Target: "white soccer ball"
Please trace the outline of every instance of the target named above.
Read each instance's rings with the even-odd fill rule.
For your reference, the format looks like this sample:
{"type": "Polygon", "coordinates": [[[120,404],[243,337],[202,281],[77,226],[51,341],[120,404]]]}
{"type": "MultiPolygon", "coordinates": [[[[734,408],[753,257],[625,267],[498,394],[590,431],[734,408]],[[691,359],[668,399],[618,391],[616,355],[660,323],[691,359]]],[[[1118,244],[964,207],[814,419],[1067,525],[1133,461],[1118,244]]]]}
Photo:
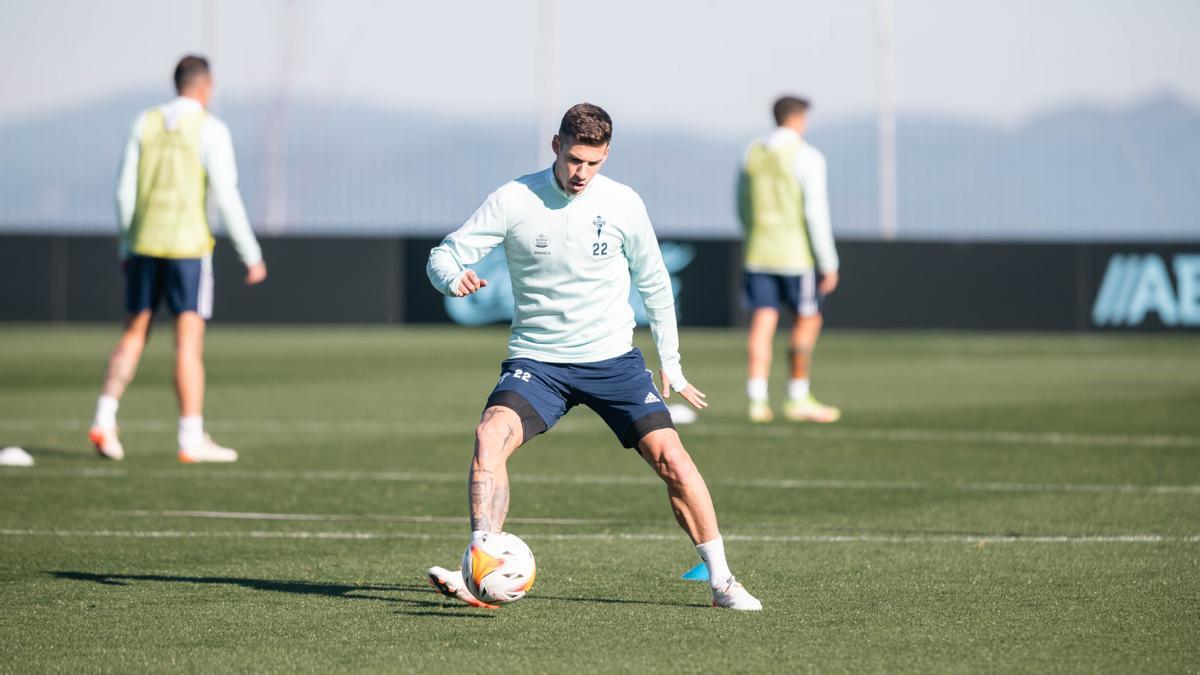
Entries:
{"type": "Polygon", "coordinates": [[[511,603],[525,596],[532,586],[536,575],[536,564],[531,550],[520,538],[510,533],[485,533],[473,540],[463,555],[462,564],[463,577],[468,588],[476,598],[489,603],[511,603]]]}

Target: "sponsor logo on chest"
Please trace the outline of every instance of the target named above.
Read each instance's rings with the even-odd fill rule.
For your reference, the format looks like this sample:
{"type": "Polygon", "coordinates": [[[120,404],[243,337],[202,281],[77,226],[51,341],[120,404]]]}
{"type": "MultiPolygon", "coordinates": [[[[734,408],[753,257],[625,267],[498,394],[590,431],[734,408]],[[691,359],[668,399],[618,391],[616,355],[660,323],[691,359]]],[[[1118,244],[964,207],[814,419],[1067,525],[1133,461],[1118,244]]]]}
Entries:
{"type": "Polygon", "coordinates": [[[538,234],[534,240],[534,245],[533,254],[547,256],[551,254],[549,249],[550,245],[549,239],[543,234],[538,234]]]}

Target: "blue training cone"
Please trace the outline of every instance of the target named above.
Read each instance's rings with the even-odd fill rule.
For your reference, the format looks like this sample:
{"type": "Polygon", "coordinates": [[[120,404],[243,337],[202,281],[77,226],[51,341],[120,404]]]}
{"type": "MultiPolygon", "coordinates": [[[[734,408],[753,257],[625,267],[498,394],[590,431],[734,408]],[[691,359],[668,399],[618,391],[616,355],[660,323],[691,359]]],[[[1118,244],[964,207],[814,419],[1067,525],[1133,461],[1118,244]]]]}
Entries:
{"type": "Polygon", "coordinates": [[[709,581],[710,577],[709,570],[706,563],[702,561],[698,564],[687,571],[681,576],[681,579],[692,581],[709,581]]]}

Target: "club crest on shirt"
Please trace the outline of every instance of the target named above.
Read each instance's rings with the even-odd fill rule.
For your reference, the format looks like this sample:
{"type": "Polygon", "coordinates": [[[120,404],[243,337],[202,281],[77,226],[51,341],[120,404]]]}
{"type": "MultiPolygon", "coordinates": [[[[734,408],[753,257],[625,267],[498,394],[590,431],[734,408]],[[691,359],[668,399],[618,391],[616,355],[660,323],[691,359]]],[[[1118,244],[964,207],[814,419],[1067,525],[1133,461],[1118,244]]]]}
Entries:
{"type": "Polygon", "coordinates": [[[548,255],[551,253],[548,249],[550,241],[544,234],[540,234],[535,237],[534,244],[537,250],[533,251],[535,255],[548,255]]]}
{"type": "Polygon", "coordinates": [[[601,236],[602,229],[606,223],[605,219],[601,216],[597,215],[595,219],[593,220],[593,224],[596,229],[597,238],[601,236]]]}

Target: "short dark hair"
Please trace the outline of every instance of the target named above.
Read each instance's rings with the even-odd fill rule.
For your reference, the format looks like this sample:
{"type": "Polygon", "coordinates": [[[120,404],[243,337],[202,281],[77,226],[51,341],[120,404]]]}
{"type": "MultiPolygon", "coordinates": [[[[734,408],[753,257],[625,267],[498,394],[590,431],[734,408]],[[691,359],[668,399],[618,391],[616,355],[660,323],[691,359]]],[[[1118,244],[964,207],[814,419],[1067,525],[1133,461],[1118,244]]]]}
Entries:
{"type": "Polygon", "coordinates": [[[210,69],[208,61],[203,57],[195,55],[187,55],[180,60],[174,71],[174,81],[177,93],[181,93],[195,83],[199,78],[210,75],[210,69]]]}
{"type": "Polygon", "coordinates": [[[806,114],[810,107],[810,103],[807,99],[789,95],[783,96],[776,100],[773,107],[773,113],[777,125],[783,125],[788,118],[795,114],[806,114]]]}
{"type": "Polygon", "coordinates": [[[586,145],[601,146],[610,142],[612,135],[612,121],[608,113],[598,106],[585,102],[573,106],[567,110],[562,119],[558,133],[561,140],[570,137],[573,141],[586,145]]]}

